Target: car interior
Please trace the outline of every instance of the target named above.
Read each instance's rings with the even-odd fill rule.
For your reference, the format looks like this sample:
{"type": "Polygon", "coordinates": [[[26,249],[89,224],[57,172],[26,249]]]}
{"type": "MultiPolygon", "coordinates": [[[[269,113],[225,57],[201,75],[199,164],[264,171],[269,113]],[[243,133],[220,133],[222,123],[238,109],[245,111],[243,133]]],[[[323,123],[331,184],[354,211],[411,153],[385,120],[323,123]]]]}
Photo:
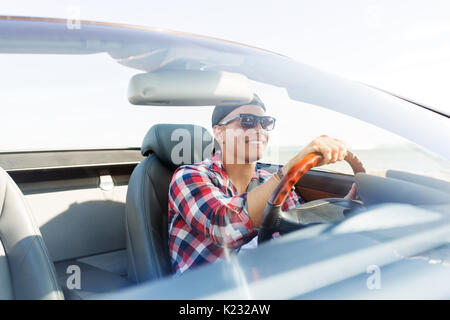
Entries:
{"type": "MultiPolygon", "coordinates": [[[[1,247],[0,264],[2,277],[1,298],[30,299],[90,299],[96,295],[111,292],[147,281],[154,281],[172,275],[168,251],[167,214],[168,188],[172,174],[177,166],[171,161],[170,153],[175,142],[171,140],[172,131],[181,128],[194,132],[196,125],[159,124],[150,128],[143,140],[141,150],[105,150],[11,153],[3,156],[1,166],[7,169],[1,171],[0,189],[1,199],[0,231],[1,247]],[[71,274],[69,266],[78,265],[82,273],[80,289],[69,288],[71,274]],[[62,166],[49,167],[48,157],[62,166]],[[32,163],[36,167],[28,167],[32,163]]],[[[427,205],[448,203],[449,184],[439,180],[392,170],[386,178],[360,173],[356,177],[361,196],[366,204],[372,204],[394,196],[392,190],[403,190],[389,201],[427,205]],[[411,197],[412,192],[419,196],[411,197]]],[[[354,176],[311,170],[294,187],[308,201],[332,197],[342,197],[355,180],[354,176]]],[[[203,139],[201,151],[192,147],[191,154],[192,163],[204,157],[211,143],[203,139]]],[[[267,164],[258,164],[266,169],[274,172],[279,166],[267,164]]]]}
{"type": "MultiPolygon", "coordinates": [[[[152,127],[144,138],[140,150],[75,151],[14,153],[2,158],[2,166],[8,168],[9,174],[2,170],[2,214],[0,218],[0,234],[3,247],[2,266],[6,269],[9,261],[9,272],[1,272],[9,286],[1,286],[2,290],[8,290],[1,297],[28,298],[38,299],[47,298],[62,298],[60,287],[66,299],[88,299],[97,294],[105,293],[146,281],[156,280],[171,274],[168,252],[167,214],[168,188],[172,174],[177,165],[171,162],[170,153],[175,142],[170,139],[172,131],[181,128],[194,132],[194,125],[159,124],[152,127]],[[23,272],[13,263],[13,258],[29,262],[30,276],[40,283],[35,284],[17,282],[16,277],[23,272]],[[79,266],[82,273],[80,290],[69,290],[66,285],[71,273],[66,272],[71,264],[79,266]],[[40,246],[26,252],[11,252],[10,247],[18,248],[29,247],[24,239],[29,239],[40,246]],[[30,224],[30,235],[21,235],[12,231],[22,229],[25,224],[30,224]],[[49,157],[60,164],[65,163],[65,167],[49,168],[49,157]],[[108,159],[110,163],[97,164],[81,163],[82,159],[91,162],[108,159]],[[48,276],[47,280],[37,276],[44,267],[48,276]],[[32,162],[37,168],[24,168],[32,162]],[[40,162],[47,166],[38,168],[40,162]],[[27,206],[27,202],[33,207],[33,211],[27,206]],[[19,237],[12,241],[8,237],[19,237]],[[32,286],[37,292],[29,291],[32,286]],[[72,163],[67,166],[68,158],[72,163]]],[[[338,197],[344,194],[353,181],[352,176],[310,171],[297,187],[307,201],[325,197],[338,197]],[[331,176],[333,183],[324,184],[331,176]]],[[[203,139],[201,153],[192,146],[192,162],[202,159],[205,149],[211,147],[207,140],[203,139]]],[[[274,171],[278,166],[266,166],[265,169],[274,171]]],[[[27,267],[23,262],[20,268],[27,267]]]]}

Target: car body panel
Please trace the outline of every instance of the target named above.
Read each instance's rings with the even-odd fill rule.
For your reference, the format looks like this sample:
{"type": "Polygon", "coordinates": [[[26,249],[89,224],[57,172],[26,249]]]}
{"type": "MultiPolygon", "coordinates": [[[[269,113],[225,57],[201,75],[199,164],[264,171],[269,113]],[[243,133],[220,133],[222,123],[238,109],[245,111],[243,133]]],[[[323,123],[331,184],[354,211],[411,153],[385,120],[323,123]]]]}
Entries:
{"type": "MultiPolygon", "coordinates": [[[[401,274],[418,264],[409,258],[433,249],[437,245],[448,244],[450,221],[433,212],[408,205],[391,204],[378,207],[372,215],[383,214],[401,218],[400,212],[414,220],[407,229],[404,225],[405,219],[398,220],[399,225],[390,228],[382,221],[370,231],[364,231],[364,227],[357,232],[352,228],[364,226],[359,220],[370,218],[363,215],[354,217],[343,222],[340,230],[327,230],[327,226],[321,225],[294,232],[261,245],[257,250],[247,252],[242,255],[232,256],[227,260],[204,266],[183,274],[153,283],[149,283],[114,294],[103,297],[107,299],[121,299],[128,297],[135,299],[289,299],[309,297],[307,294],[326,288],[328,297],[338,296],[342,286],[328,287],[349,279],[354,284],[342,291],[340,298],[355,298],[361,290],[371,291],[365,284],[369,276],[367,267],[376,266],[380,269],[384,292],[382,296],[394,296],[401,288],[388,282],[397,280],[390,275],[388,279],[384,279],[384,269],[392,267],[401,274]],[[188,290],[180,290],[180,288],[191,288],[188,290]]],[[[432,292],[435,286],[439,286],[438,292],[428,296],[450,297],[450,290],[448,286],[442,287],[441,280],[450,279],[450,267],[442,264],[431,265],[427,264],[424,271],[427,275],[432,269],[439,274],[439,278],[433,277],[431,282],[425,288],[429,292],[419,291],[409,296],[420,297],[432,292]]]]}

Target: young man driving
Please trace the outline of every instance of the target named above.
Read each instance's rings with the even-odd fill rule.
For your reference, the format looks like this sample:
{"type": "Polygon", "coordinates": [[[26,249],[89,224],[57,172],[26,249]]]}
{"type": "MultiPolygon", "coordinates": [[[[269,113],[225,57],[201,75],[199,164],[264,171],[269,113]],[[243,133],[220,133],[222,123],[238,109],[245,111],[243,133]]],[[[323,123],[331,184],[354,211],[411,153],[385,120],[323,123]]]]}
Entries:
{"type": "MultiPolygon", "coordinates": [[[[263,155],[269,139],[269,132],[275,127],[275,119],[265,114],[266,108],[257,95],[249,104],[230,107],[216,106],[212,115],[212,125],[215,139],[220,148],[212,157],[197,164],[180,166],[174,174],[169,189],[169,247],[173,271],[179,273],[205,263],[211,263],[241,249],[252,247],[256,247],[258,227],[266,204],[283,175],[294,165],[309,153],[319,152],[324,156],[321,165],[343,160],[346,154],[346,142],[323,135],[313,140],[275,174],[256,168],[256,163],[263,155]]],[[[283,205],[281,209],[285,211],[302,203],[302,199],[292,190],[283,205]]],[[[346,197],[353,199],[356,195],[356,188],[354,184],[346,197]]]]}

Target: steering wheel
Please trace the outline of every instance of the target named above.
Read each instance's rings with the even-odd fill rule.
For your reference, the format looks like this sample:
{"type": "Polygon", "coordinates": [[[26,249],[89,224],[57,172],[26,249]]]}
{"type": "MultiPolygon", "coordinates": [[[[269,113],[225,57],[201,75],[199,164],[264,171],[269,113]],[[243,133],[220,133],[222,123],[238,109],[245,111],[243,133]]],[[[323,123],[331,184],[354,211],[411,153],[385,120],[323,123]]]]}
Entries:
{"type": "MultiPolygon", "coordinates": [[[[303,204],[287,211],[282,211],[281,208],[288,195],[292,188],[303,175],[322,160],[322,155],[317,153],[312,153],[307,155],[294,166],[289,171],[282,179],[273,192],[264,210],[258,234],[258,244],[266,241],[272,239],[272,235],[277,232],[281,235],[293,231],[301,229],[314,224],[323,223],[333,223],[343,219],[349,212],[353,212],[359,209],[365,210],[362,202],[356,200],[341,198],[328,198],[311,201],[303,204]]],[[[344,159],[351,167],[354,173],[365,172],[365,169],[361,161],[351,152],[347,150],[347,154],[344,159]]]]}

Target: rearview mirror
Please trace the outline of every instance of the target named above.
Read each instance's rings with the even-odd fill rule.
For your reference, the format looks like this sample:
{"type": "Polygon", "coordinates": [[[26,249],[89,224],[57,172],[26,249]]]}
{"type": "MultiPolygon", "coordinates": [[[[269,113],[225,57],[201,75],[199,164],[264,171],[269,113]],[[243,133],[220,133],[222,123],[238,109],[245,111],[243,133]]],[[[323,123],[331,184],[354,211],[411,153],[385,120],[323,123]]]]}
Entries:
{"type": "Polygon", "coordinates": [[[209,71],[189,70],[175,71],[172,70],[168,71],[159,71],[150,73],[138,74],[132,77],[129,83],[128,94],[128,99],[131,104],[138,105],[177,106],[201,106],[224,105],[235,105],[249,103],[253,97],[253,92],[249,80],[243,75],[234,73],[219,71],[209,71]]]}

